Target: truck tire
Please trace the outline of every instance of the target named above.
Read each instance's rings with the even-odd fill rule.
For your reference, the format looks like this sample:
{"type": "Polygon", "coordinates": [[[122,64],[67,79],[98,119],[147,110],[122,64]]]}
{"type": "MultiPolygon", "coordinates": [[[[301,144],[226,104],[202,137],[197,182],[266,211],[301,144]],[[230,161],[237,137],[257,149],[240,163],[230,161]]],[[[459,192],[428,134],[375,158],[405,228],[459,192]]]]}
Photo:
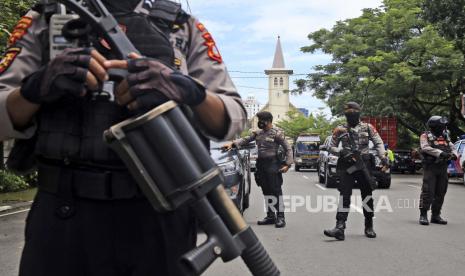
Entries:
{"type": "Polygon", "coordinates": [[[300,166],[295,165],[297,166],[295,166],[295,171],[299,172],[300,170],[300,166]]]}

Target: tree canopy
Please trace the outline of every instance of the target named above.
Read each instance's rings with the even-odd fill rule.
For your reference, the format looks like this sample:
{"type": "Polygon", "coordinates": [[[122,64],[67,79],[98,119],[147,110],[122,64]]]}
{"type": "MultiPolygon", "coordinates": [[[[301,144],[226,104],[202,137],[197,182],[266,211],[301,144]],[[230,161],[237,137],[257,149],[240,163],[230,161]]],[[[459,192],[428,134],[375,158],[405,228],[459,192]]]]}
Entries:
{"type": "Polygon", "coordinates": [[[298,91],[311,90],[317,98],[326,100],[333,114],[341,114],[343,104],[349,100],[355,100],[362,104],[364,114],[374,116],[396,116],[401,126],[418,135],[424,128],[424,124],[431,115],[441,115],[449,117],[451,130],[454,136],[462,133],[460,127],[464,125],[464,120],[460,113],[460,94],[464,87],[464,55],[454,41],[440,33],[437,26],[426,19],[424,0],[385,0],[382,7],[374,9],[365,9],[360,17],[337,22],[330,30],[324,29],[308,34],[312,44],[302,47],[302,51],[308,53],[322,52],[332,56],[332,62],[316,66],[307,79],[297,81],[298,91]]]}
{"type": "Polygon", "coordinates": [[[314,133],[318,134],[324,138],[331,134],[331,132],[336,126],[342,124],[341,120],[337,120],[333,121],[327,119],[325,115],[321,113],[310,114],[309,117],[305,117],[302,113],[296,110],[292,110],[288,112],[288,119],[281,120],[276,124],[279,128],[283,129],[286,136],[292,138],[294,141],[301,133],[314,133]]]}
{"type": "Polygon", "coordinates": [[[12,30],[21,16],[24,15],[37,0],[1,0],[0,3],[0,55],[4,52],[8,38],[12,30]]]}

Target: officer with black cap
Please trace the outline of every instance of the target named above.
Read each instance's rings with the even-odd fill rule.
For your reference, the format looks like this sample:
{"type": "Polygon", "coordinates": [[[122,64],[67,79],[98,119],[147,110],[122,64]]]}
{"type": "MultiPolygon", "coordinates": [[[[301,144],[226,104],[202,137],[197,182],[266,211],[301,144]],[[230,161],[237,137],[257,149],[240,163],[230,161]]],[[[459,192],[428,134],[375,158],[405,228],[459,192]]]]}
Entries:
{"type": "Polygon", "coordinates": [[[372,193],[373,191],[369,181],[361,171],[356,171],[350,174],[346,170],[353,165],[352,155],[355,151],[359,151],[365,165],[369,170],[374,167],[374,162],[373,157],[369,152],[369,141],[372,141],[379,157],[384,165],[388,163],[384,148],[384,144],[380,136],[374,127],[371,124],[360,122],[360,113],[361,109],[359,104],[354,102],[348,102],[344,107],[344,114],[347,120],[347,125],[337,127],[334,131],[333,130],[330,152],[340,157],[337,164],[337,171],[340,178],[340,183],[338,188],[342,202],[339,207],[336,217],[336,228],[323,231],[325,235],[340,240],[344,240],[345,236],[344,232],[345,228],[351,201],[352,189],[356,180],[360,188],[363,202],[363,211],[365,218],[365,235],[370,238],[375,238],[376,234],[373,228],[373,221],[374,211],[372,193]],[[342,147],[339,146],[341,142],[342,147]]]}
{"type": "Polygon", "coordinates": [[[419,223],[422,225],[429,225],[427,213],[430,208],[432,209],[431,223],[446,225],[447,221],[440,216],[444,199],[448,186],[448,173],[447,175],[448,160],[457,160],[457,153],[452,142],[450,140],[446,127],[448,122],[447,118],[439,116],[431,116],[427,122],[427,126],[430,130],[423,133],[420,138],[421,153],[423,158],[423,183],[420,198],[420,216],[419,223]]]}
{"type": "Polygon", "coordinates": [[[284,207],[282,196],[282,187],[283,182],[282,173],[286,173],[293,163],[292,150],[285,138],[284,133],[280,130],[273,127],[272,123],[273,117],[271,113],[266,111],[257,113],[259,131],[254,131],[251,135],[222,146],[226,149],[230,149],[234,146],[238,148],[255,140],[258,148],[257,171],[255,175],[256,182],[262,189],[265,199],[267,207],[267,215],[263,220],[258,221],[258,225],[264,225],[275,224],[275,228],[281,228],[285,226],[284,207]],[[278,156],[278,150],[281,145],[286,155],[284,162],[278,156]]]}

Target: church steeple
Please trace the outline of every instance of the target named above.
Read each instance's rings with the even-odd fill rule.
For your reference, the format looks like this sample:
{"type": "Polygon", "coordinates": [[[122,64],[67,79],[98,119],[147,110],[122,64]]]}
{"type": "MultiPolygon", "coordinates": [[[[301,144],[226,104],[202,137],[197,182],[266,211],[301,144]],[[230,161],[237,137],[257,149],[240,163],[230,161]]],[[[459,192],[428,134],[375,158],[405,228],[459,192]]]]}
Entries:
{"type": "Polygon", "coordinates": [[[284,58],[282,49],[281,45],[280,36],[278,36],[274,58],[272,68],[275,69],[282,68],[280,69],[285,68],[284,58]]]}
{"type": "Polygon", "coordinates": [[[289,85],[290,77],[293,73],[294,70],[286,69],[284,59],[283,52],[281,44],[280,37],[278,36],[274,57],[272,68],[268,70],[265,70],[265,74],[268,75],[269,81],[269,86],[268,111],[272,113],[277,122],[287,117],[287,113],[290,105],[289,98],[289,85]]]}

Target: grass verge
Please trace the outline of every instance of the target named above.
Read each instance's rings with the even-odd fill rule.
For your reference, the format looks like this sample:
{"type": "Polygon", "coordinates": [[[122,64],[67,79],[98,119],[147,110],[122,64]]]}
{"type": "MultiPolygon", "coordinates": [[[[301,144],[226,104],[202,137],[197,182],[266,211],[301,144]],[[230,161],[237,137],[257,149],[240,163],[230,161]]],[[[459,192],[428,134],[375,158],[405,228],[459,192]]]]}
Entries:
{"type": "Polygon", "coordinates": [[[4,204],[21,202],[32,201],[37,191],[37,188],[33,188],[18,192],[4,193],[0,193],[0,204],[4,204]]]}

